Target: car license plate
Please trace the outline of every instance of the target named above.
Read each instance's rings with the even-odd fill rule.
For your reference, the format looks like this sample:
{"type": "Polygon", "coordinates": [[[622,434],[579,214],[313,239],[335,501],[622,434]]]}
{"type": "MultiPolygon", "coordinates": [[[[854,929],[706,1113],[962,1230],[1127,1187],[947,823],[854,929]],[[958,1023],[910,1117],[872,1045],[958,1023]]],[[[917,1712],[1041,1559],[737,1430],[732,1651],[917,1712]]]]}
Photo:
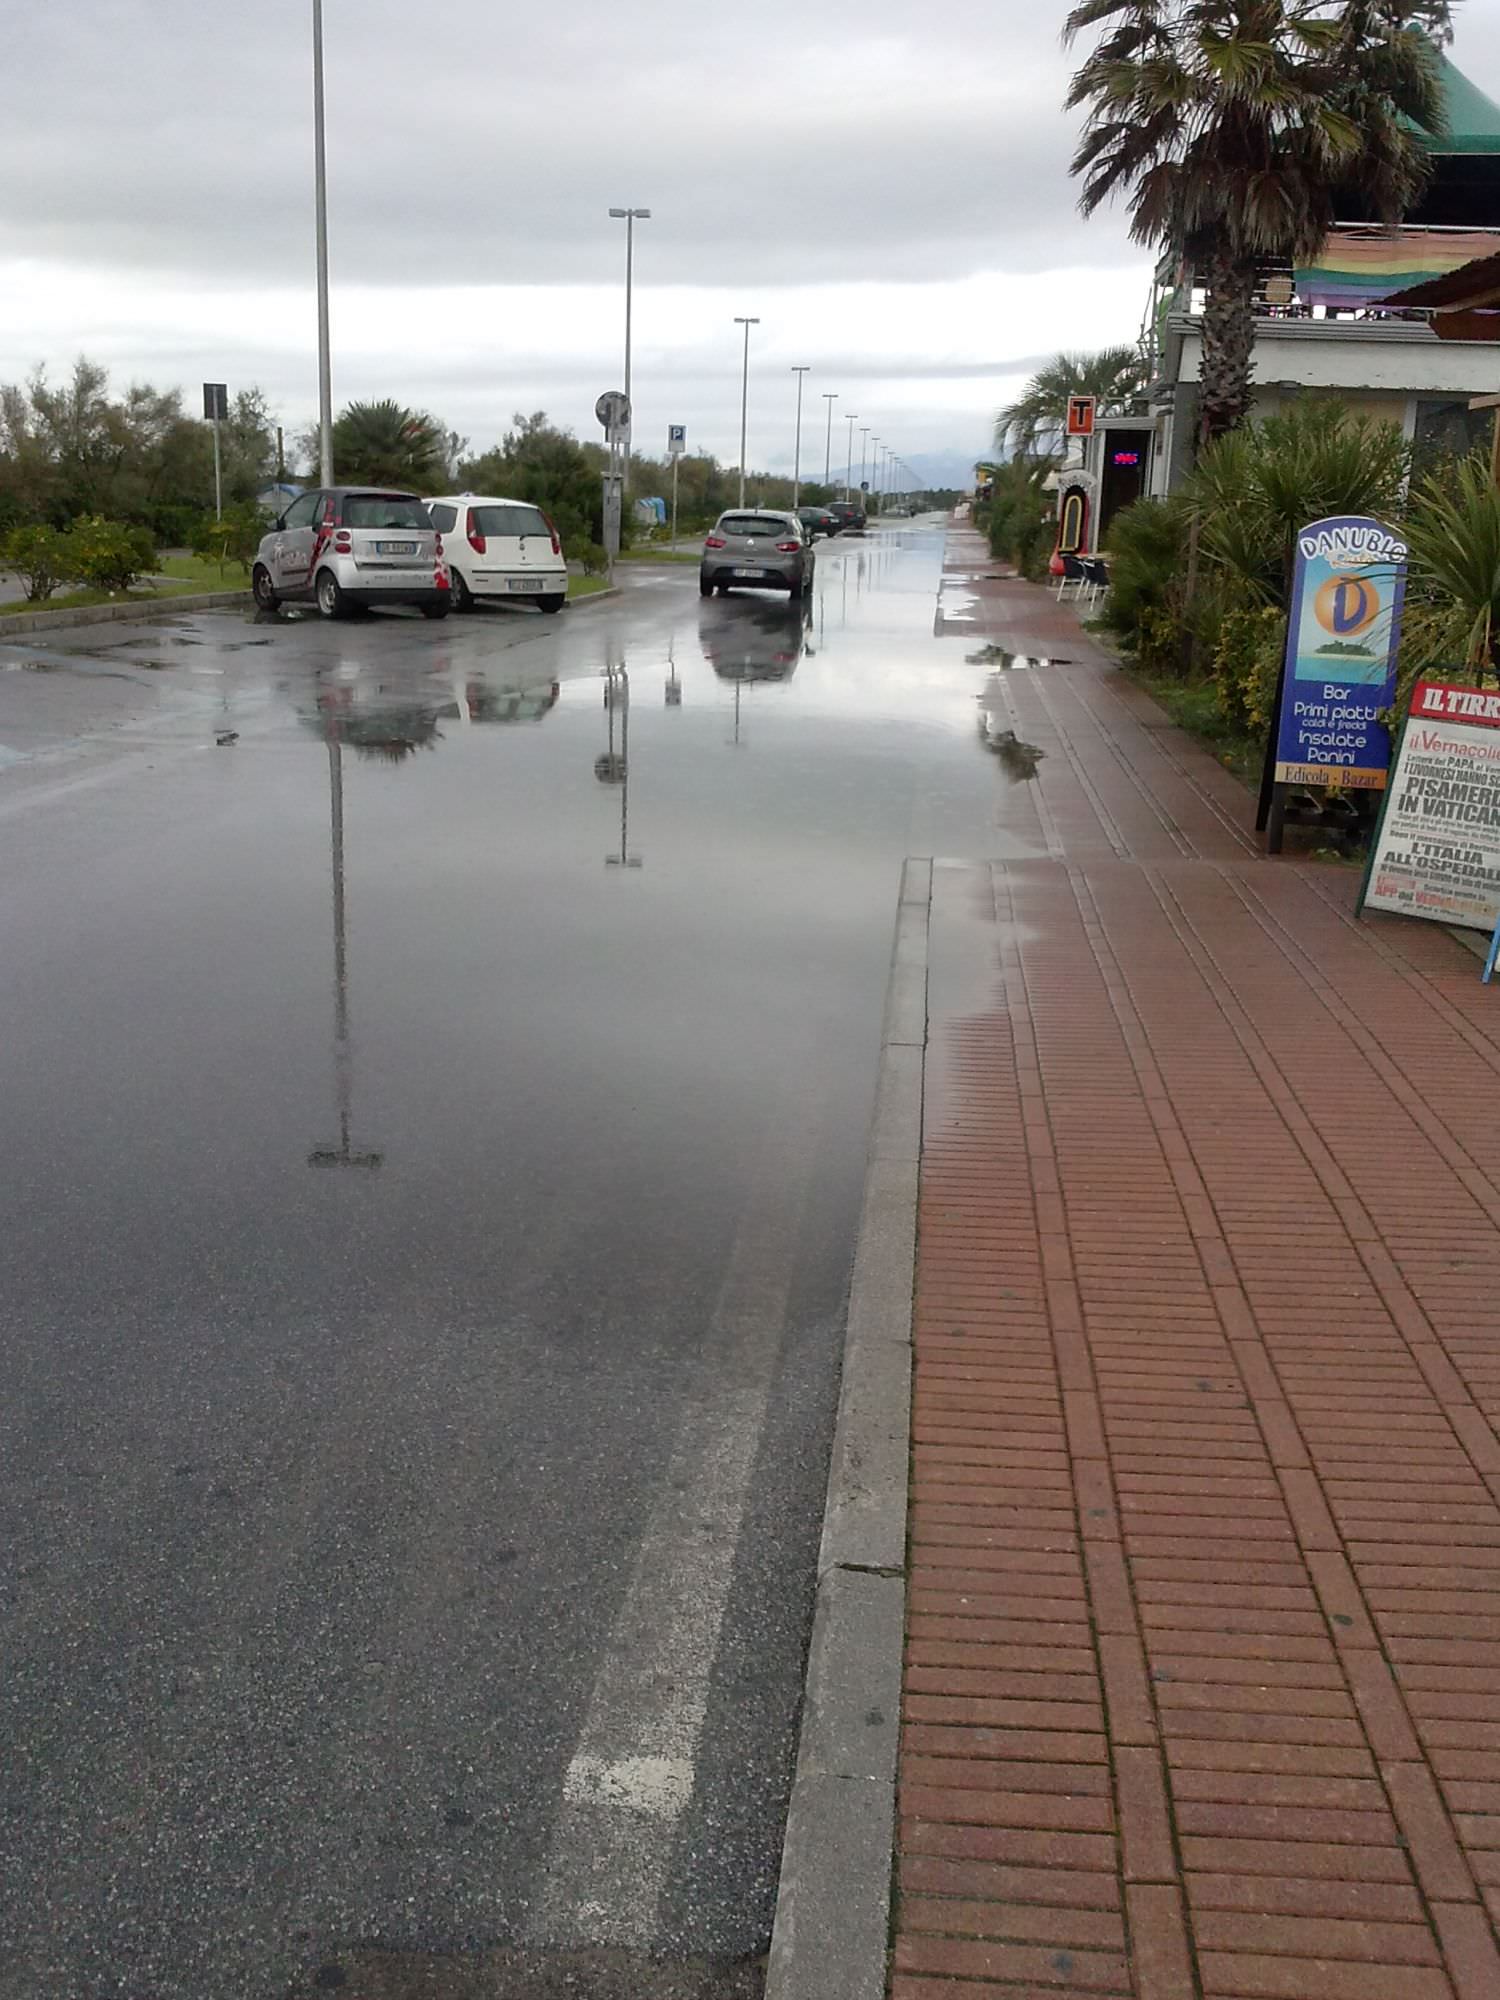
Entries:
{"type": "Polygon", "coordinates": [[[756,578],[761,577],[765,574],[764,569],[745,567],[735,569],[733,573],[737,578],[756,578]]]}
{"type": "Polygon", "coordinates": [[[543,579],[537,578],[530,578],[520,579],[512,578],[509,582],[509,588],[514,591],[540,591],[543,587],[543,579]]]}
{"type": "Polygon", "coordinates": [[[412,541],[381,541],[376,544],[376,554],[392,556],[409,556],[417,554],[417,545],[412,541]]]}

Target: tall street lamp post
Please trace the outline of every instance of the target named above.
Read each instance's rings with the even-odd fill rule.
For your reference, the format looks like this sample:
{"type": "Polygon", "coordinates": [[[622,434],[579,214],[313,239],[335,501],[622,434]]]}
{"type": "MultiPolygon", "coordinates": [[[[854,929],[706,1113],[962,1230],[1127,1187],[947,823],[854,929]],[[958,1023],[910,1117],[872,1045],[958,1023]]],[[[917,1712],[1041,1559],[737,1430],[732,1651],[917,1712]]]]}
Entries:
{"type": "Polygon", "coordinates": [[[868,463],[870,427],[864,425],[861,429],[862,444],[861,467],[861,492],[867,491],[868,486],[868,463]]]}
{"type": "Polygon", "coordinates": [[[852,444],[855,426],[858,420],[858,413],[847,413],[847,420],[849,425],[846,464],[846,480],[844,492],[844,499],[846,503],[850,501],[852,485],[852,444]]]}
{"type": "Polygon", "coordinates": [[[742,373],[742,406],[738,504],[741,509],[745,507],[747,422],[748,400],[748,359],[750,328],[760,322],[758,317],[735,316],[735,323],[744,326],[744,355],[742,373]]]}
{"type": "Polygon", "coordinates": [[[796,422],[794,448],[794,480],[793,511],[797,509],[800,496],[800,441],[803,392],[805,374],[810,371],[809,365],[795,365],[791,370],[797,377],[796,422]]]}
{"type": "Polygon", "coordinates": [[[627,238],[625,308],[624,389],[627,407],[623,477],[621,485],[622,501],[628,489],[633,425],[633,406],[631,402],[632,378],[633,230],[635,219],[650,219],[650,208],[611,207],[608,212],[611,219],[624,219],[627,223],[627,238]]]}
{"type": "Polygon", "coordinates": [[[838,392],[822,392],[824,399],[828,404],[826,441],[825,446],[825,467],[824,484],[826,488],[831,482],[831,431],[833,416],[833,404],[838,398],[838,392]]]}
{"type": "Polygon", "coordinates": [[[319,360],[319,437],[320,483],[327,488],[334,483],[328,263],[322,0],[313,0],[313,51],[317,297],[319,360]]]}

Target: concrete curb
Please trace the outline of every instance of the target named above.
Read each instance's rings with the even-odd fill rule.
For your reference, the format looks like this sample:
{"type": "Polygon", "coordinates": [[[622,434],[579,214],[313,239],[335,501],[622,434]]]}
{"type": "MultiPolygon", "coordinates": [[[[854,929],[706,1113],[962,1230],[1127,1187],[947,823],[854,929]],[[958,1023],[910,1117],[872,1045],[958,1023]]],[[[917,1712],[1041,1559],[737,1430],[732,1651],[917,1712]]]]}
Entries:
{"type": "Polygon", "coordinates": [[[798,1757],[787,1822],[764,2000],[885,2000],[904,1625],[913,1303],[932,862],[908,859],[903,870],[862,1212],[851,1281],[840,1400],[828,1487],[798,1757]]]}
{"type": "Polygon", "coordinates": [[[232,591],[181,595],[145,600],[123,600],[118,603],[0,616],[0,638],[64,628],[104,623],[136,621],[249,604],[252,600],[247,587],[232,591]]]}

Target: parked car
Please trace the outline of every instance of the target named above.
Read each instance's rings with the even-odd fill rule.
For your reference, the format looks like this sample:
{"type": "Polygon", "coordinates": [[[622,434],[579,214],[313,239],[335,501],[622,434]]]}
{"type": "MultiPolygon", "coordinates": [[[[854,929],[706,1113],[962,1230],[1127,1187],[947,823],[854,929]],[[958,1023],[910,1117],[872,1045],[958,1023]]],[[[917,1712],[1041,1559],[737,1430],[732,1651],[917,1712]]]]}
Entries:
{"type": "Polygon", "coordinates": [[[840,530],[846,532],[863,532],[867,524],[865,510],[861,504],[850,501],[837,501],[830,504],[829,511],[838,523],[840,530]]]}
{"type": "Polygon", "coordinates": [[[733,510],[722,514],[706,539],[700,566],[700,595],[707,597],[716,589],[722,592],[741,584],[788,591],[793,600],[801,598],[812,580],[814,561],[811,537],[795,514],[769,510],[733,510]]]}
{"type": "Polygon", "coordinates": [[[452,583],[453,609],[466,612],[477,599],[533,602],[546,613],[560,612],[568,596],[568,572],[560,538],[548,516],[534,504],[501,497],[467,493],[433,498],[427,503],[435,528],[442,534],[452,583]]]}
{"type": "Polygon", "coordinates": [[[452,598],[442,545],[421,499],[414,494],[369,487],[335,487],[308,491],[295,498],[260,543],[252,570],[252,588],[257,605],[267,611],[282,602],[313,600],[325,617],[337,618],[352,606],[415,604],[428,619],[446,617],[452,598]]]}
{"type": "Polygon", "coordinates": [[[839,532],[839,523],[829,508],[818,506],[807,506],[798,509],[798,518],[814,539],[819,535],[831,538],[839,532]]]}

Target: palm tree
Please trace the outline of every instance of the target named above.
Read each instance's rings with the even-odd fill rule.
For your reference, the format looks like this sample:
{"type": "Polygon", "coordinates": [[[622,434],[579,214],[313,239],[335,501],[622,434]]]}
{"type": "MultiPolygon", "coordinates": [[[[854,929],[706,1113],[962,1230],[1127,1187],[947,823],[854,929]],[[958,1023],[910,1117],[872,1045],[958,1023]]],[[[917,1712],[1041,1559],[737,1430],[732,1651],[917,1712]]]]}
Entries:
{"type": "Polygon", "coordinates": [[[996,449],[1024,456],[1055,448],[1062,441],[1070,396],[1094,395],[1101,414],[1116,414],[1128,409],[1143,386],[1143,366],[1136,349],[1116,345],[1093,354],[1061,352],[1030,378],[1021,397],[998,413],[995,432],[996,449]]]}
{"type": "Polygon", "coordinates": [[[1415,126],[1436,134],[1443,124],[1439,66],[1432,36],[1446,10],[1428,0],[1145,0],[1079,0],[1067,17],[1065,42],[1094,27],[1106,31],[1073,78],[1067,106],[1088,106],[1088,124],[1072,162],[1086,216],[1116,193],[1129,192],[1132,237],[1184,257],[1207,290],[1202,328],[1201,415],[1203,436],[1216,436],[1241,423],[1249,405],[1257,267],[1263,259],[1304,260],[1316,252],[1334,222],[1340,195],[1356,188],[1366,212],[1394,224],[1410,209],[1424,184],[1429,160],[1415,126]]]}
{"type": "Polygon", "coordinates": [[[351,403],[341,412],[333,427],[333,453],[337,476],[342,481],[368,482],[423,491],[443,486],[447,472],[449,434],[437,420],[423,412],[409,410],[389,399],[371,403],[351,403]]]}

